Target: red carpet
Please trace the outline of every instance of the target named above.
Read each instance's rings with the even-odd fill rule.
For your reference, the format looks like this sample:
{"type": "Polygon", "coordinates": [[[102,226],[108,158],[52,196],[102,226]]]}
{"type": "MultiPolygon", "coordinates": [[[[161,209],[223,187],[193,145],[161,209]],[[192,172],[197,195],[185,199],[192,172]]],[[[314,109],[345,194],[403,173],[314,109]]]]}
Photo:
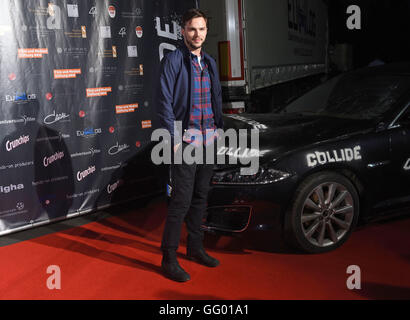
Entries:
{"type": "Polygon", "coordinates": [[[342,248],[330,253],[319,255],[306,255],[260,251],[247,247],[247,243],[237,238],[223,237],[207,237],[206,241],[209,252],[221,261],[221,265],[213,270],[185,259],[184,242],[180,248],[179,262],[191,276],[191,281],[182,284],[173,282],[160,275],[161,254],[159,249],[166,207],[164,202],[153,201],[145,208],[128,212],[81,226],[39,237],[0,248],[0,299],[223,299],[410,299],[410,275],[408,271],[410,264],[410,218],[369,225],[355,232],[350,240],[342,248]],[[348,290],[345,282],[349,276],[346,272],[348,265],[357,265],[361,268],[362,290],[348,290]],[[61,290],[49,290],[46,285],[49,275],[46,271],[49,265],[58,265],[61,271],[61,290]]]}

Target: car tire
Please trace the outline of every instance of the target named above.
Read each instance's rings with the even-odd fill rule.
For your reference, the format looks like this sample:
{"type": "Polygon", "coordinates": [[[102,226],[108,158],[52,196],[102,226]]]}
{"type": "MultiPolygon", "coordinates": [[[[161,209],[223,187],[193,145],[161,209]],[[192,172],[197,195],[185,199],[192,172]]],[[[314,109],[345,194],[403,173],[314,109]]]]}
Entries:
{"type": "Polygon", "coordinates": [[[284,231],[285,241],[292,246],[307,253],[321,253],[333,250],[341,246],[349,237],[357,223],[359,214],[359,198],[357,190],[348,178],[339,174],[327,171],[315,174],[307,178],[298,186],[290,208],[285,215],[284,222],[284,231]]]}

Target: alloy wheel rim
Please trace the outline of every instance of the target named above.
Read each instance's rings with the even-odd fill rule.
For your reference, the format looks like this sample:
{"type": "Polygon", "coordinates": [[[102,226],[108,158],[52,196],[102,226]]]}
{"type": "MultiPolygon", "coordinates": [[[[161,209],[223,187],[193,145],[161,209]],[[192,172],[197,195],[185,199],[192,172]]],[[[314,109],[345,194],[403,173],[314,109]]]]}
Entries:
{"type": "Polygon", "coordinates": [[[325,247],[334,245],[341,241],[345,235],[350,229],[353,221],[354,213],[354,205],[352,196],[345,186],[335,182],[328,182],[319,185],[311,192],[305,200],[302,207],[301,218],[301,222],[302,230],[306,239],[312,244],[318,247],[325,247]]]}

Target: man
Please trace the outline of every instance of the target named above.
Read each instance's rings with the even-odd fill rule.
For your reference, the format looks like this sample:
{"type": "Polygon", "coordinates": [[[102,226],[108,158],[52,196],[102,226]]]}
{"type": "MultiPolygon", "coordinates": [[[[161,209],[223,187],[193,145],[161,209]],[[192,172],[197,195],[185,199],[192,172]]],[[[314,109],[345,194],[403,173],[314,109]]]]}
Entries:
{"type": "MultiPolygon", "coordinates": [[[[157,113],[162,127],[167,129],[171,135],[174,153],[181,152],[191,145],[202,149],[204,156],[206,148],[213,147],[216,135],[212,133],[219,128],[223,129],[221,87],[215,61],[201,49],[206,38],[207,32],[207,18],[204,13],[196,9],[190,9],[183,15],[181,32],[184,40],[183,46],[165,56],[161,63],[157,107],[157,113]],[[181,121],[183,131],[174,136],[174,129],[179,128],[174,121],[181,121]],[[201,137],[190,134],[192,132],[201,132],[201,137]]],[[[182,269],[177,260],[176,254],[179,244],[182,226],[185,219],[188,233],[187,246],[187,254],[188,258],[208,267],[215,267],[219,265],[219,261],[206,253],[203,247],[203,233],[201,229],[202,219],[206,211],[207,196],[213,171],[213,164],[199,163],[187,164],[183,159],[182,164],[171,163],[170,168],[171,193],[161,247],[163,254],[161,268],[165,276],[175,281],[184,282],[190,280],[189,274],[182,269]]]]}

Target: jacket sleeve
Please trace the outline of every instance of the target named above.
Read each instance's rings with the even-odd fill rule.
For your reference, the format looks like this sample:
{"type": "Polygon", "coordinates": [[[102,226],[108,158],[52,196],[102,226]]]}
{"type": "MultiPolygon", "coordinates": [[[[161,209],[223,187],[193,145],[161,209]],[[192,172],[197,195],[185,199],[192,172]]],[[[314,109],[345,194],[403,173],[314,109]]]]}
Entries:
{"type": "Polygon", "coordinates": [[[161,127],[169,131],[171,136],[171,140],[172,144],[174,140],[174,127],[175,115],[173,109],[173,105],[174,99],[173,95],[175,83],[177,75],[176,67],[168,57],[167,55],[161,60],[159,79],[157,90],[156,109],[157,115],[159,119],[161,127]]]}

